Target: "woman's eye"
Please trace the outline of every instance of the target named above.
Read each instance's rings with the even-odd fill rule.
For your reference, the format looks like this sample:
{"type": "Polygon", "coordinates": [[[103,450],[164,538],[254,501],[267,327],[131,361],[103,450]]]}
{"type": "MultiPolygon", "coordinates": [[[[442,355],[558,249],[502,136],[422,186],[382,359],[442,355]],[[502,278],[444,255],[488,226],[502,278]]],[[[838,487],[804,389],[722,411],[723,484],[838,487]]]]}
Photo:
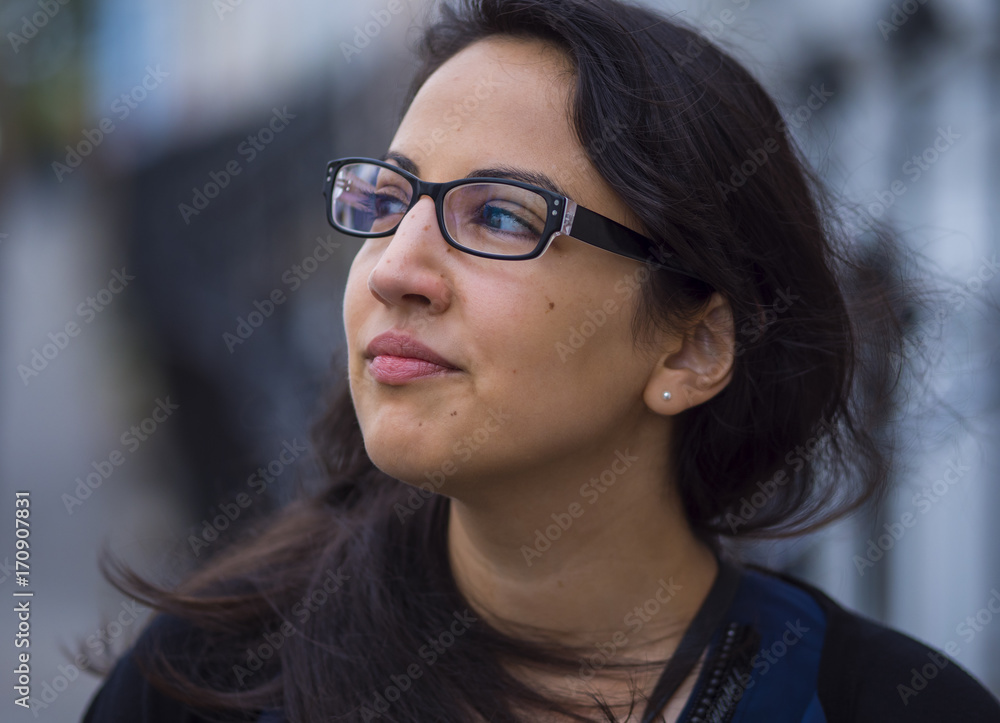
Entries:
{"type": "Polygon", "coordinates": [[[405,213],[407,206],[406,202],[393,193],[377,192],[373,198],[373,206],[376,217],[383,217],[405,213]]]}
{"type": "Polygon", "coordinates": [[[488,229],[507,234],[519,234],[538,235],[539,231],[534,228],[531,223],[510,209],[496,205],[487,203],[482,206],[480,214],[480,223],[488,229]]]}

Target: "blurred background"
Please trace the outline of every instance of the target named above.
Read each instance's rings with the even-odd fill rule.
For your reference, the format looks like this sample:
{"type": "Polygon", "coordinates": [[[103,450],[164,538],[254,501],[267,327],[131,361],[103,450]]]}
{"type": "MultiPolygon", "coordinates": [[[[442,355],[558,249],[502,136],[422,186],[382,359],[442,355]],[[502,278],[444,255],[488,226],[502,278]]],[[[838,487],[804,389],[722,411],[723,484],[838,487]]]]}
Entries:
{"type": "MultiPolygon", "coordinates": [[[[155,577],[181,574],[213,551],[190,541],[249,488],[259,492],[221,538],[246,519],[282,505],[310,466],[302,449],[326,388],[337,380],[343,360],[341,299],[353,243],[328,229],[320,197],[325,161],[345,155],[380,155],[389,143],[412,66],[409,49],[430,6],[422,0],[296,0],[279,4],[234,0],[2,0],[0,15],[0,519],[12,520],[15,490],[31,490],[33,692],[38,720],[75,721],[99,682],[60,652],[84,641],[89,650],[125,648],[148,613],[109,587],[97,574],[96,555],[103,544],[155,577]]],[[[924,360],[916,387],[945,402],[937,407],[901,394],[886,430],[904,452],[892,497],[877,515],[868,511],[804,539],[755,547],[755,558],[814,582],[840,601],[940,649],[953,642],[960,663],[1000,695],[1000,626],[987,604],[1000,600],[1000,504],[996,358],[1000,325],[995,308],[1000,186],[1000,12],[990,0],[840,0],[720,0],[647,3],[685,18],[736,53],[778,98],[794,133],[828,185],[860,209],[859,235],[867,217],[889,222],[954,285],[936,307],[914,319],[907,354],[924,360]]],[[[0,594],[15,590],[13,534],[5,533],[0,550],[0,594]]],[[[4,645],[4,679],[11,690],[14,649],[4,645]]],[[[10,614],[0,617],[3,639],[12,640],[17,620],[10,614]]]]}

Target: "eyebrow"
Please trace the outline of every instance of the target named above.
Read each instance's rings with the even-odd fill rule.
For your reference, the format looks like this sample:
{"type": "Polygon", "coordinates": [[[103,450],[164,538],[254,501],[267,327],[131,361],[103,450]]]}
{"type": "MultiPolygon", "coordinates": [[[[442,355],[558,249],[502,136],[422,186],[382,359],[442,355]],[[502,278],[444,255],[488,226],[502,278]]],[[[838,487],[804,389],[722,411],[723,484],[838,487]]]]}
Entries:
{"type": "MultiPolygon", "coordinates": [[[[518,181],[540,187],[565,197],[569,197],[567,193],[546,174],[510,166],[497,166],[493,167],[476,169],[467,174],[466,178],[481,177],[499,178],[518,181]]],[[[393,151],[389,151],[382,157],[382,161],[394,161],[404,170],[414,175],[420,176],[418,165],[411,159],[403,154],[393,151]]]]}

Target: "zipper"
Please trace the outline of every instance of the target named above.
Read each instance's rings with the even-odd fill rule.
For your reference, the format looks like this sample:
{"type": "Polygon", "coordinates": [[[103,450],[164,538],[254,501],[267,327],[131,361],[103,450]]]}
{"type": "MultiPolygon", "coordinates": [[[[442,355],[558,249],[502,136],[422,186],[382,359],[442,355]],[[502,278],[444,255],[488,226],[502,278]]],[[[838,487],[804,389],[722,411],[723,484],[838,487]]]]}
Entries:
{"type": "Polygon", "coordinates": [[[744,684],[750,677],[750,654],[759,646],[760,636],[750,625],[731,622],[724,629],[717,652],[709,659],[706,671],[692,697],[694,704],[689,708],[690,712],[680,723],[727,723],[731,721],[745,689],[744,684]]]}

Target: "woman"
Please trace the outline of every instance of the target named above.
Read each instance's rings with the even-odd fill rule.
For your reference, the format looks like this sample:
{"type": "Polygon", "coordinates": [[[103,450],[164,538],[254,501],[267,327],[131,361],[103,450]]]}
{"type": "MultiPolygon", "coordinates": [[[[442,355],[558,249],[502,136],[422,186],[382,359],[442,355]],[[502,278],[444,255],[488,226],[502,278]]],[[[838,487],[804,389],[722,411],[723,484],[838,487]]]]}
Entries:
{"type": "Polygon", "coordinates": [[[291,505],[263,531],[214,561],[173,593],[119,570],[113,579],[162,611],[94,700],[84,721],[258,720],[263,721],[997,721],[1000,707],[986,690],[943,654],[841,608],[820,591],[797,580],[739,564],[722,540],[811,530],[882,494],[888,467],[873,439],[889,370],[875,362],[860,376],[859,359],[885,359],[902,341],[891,301],[877,283],[855,278],[850,309],[844,293],[855,268],[833,234],[771,99],[737,62],[693,32],[646,10],[607,0],[478,0],[447,7],[423,37],[422,62],[397,131],[383,159],[341,159],[326,168],[327,213],[335,228],[362,238],[345,290],[349,391],[334,404],[317,437],[330,479],[319,497],[291,505]],[[750,158],[756,167],[736,187],[731,174],[750,158]]]}

